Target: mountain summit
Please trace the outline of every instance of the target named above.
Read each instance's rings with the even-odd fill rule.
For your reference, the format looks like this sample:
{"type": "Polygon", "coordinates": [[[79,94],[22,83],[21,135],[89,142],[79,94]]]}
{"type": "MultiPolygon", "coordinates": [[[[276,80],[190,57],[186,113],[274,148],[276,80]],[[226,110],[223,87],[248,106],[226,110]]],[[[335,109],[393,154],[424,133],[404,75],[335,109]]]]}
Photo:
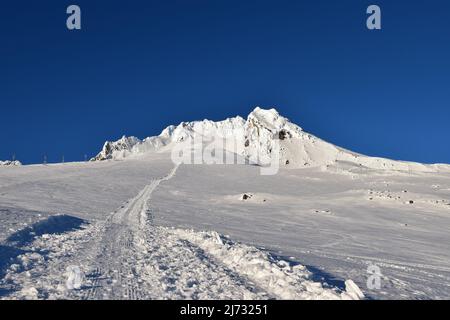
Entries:
{"type": "Polygon", "coordinates": [[[399,170],[412,171],[436,171],[438,165],[427,165],[411,162],[397,161],[381,158],[365,156],[336,146],[306,132],[300,127],[279,114],[276,109],[264,109],[257,107],[248,115],[246,120],[239,116],[216,122],[208,120],[188,122],[183,122],[176,126],[172,125],[164,129],[159,136],[148,137],[143,140],[133,137],[124,136],[115,142],[107,141],[104,145],[102,151],[91,161],[99,161],[112,159],[117,160],[150,152],[160,152],[169,151],[178,144],[193,140],[201,136],[204,140],[211,141],[223,137],[233,137],[244,142],[232,150],[224,146],[224,149],[247,159],[265,157],[271,157],[276,151],[281,166],[289,168],[324,167],[339,165],[340,167],[399,170]]]}

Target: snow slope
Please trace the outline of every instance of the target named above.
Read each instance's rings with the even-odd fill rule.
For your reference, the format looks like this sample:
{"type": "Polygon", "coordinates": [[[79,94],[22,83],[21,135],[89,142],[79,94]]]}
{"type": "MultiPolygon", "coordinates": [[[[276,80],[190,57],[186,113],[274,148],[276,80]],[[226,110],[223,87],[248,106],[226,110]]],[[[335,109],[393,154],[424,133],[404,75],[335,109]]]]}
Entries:
{"type": "Polygon", "coordinates": [[[0,255],[4,264],[0,281],[0,297],[7,299],[237,299],[266,299],[270,298],[287,299],[358,299],[352,287],[347,291],[314,281],[311,273],[304,266],[291,264],[279,259],[275,259],[267,253],[252,247],[231,241],[214,232],[199,232],[155,226],[153,222],[153,213],[150,208],[153,194],[160,184],[171,180],[179,167],[174,167],[165,176],[151,180],[135,197],[127,201],[103,220],[89,224],[85,220],[65,215],[54,215],[8,236],[2,243],[0,255]]]}
{"type": "Polygon", "coordinates": [[[276,159],[282,167],[297,168],[327,166],[337,163],[345,163],[372,169],[381,169],[428,172],[437,172],[442,165],[426,165],[418,163],[391,160],[382,158],[364,156],[344,149],[322,140],[307,132],[281,115],[274,109],[265,110],[257,107],[249,115],[245,121],[242,117],[229,118],[223,121],[215,122],[208,120],[181,123],[177,126],[170,126],[163,130],[159,136],[149,137],[141,141],[134,137],[123,137],[115,142],[106,142],[102,150],[93,160],[121,159],[143,153],[170,150],[179,143],[185,144],[200,138],[207,142],[226,140],[232,138],[237,142],[230,147],[226,144],[222,147],[227,151],[234,153],[254,163],[267,164],[266,159],[276,159]]]}
{"type": "Polygon", "coordinates": [[[173,164],[168,153],[145,153],[122,161],[109,161],[0,168],[0,296],[5,299],[22,298],[126,299],[135,298],[288,298],[348,298],[345,281],[351,278],[367,297],[375,299],[441,299],[450,297],[450,233],[450,173],[436,173],[391,171],[349,167],[338,163],[327,168],[281,169],[276,176],[261,176],[257,167],[245,165],[180,165],[173,175],[173,164]],[[80,267],[85,276],[82,290],[67,290],[65,285],[68,278],[66,269],[72,266],[80,267]],[[374,264],[382,270],[381,289],[374,290],[367,287],[367,268],[374,264]],[[243,201],[244,193],[252,196],[243,201]]]}
{"type": "Polygon", "coordinates": [[[416,173],[361,169],[351,171],[330,168],[282,169],[276,176],[262,176],[256,167],[241,165],[192,165],[180,167],[175,177],[155,191],[151,207],[155,213],[155,224],[200,230],[213,230],[237,240],[269,251],[288,260],[297,261],[313,270],[318,278],[343,288],[345,279],[353,279],[367,297],[375,299],[448,299],[450,295],[450,232],[450,173],[416,173]],[[380,289],[371,289],[366,284],[369,277],[368,268],[373,265],[378,266],[382,273],[380,289]],[[242,194],[250,196],[243,200],[242,194]]]}

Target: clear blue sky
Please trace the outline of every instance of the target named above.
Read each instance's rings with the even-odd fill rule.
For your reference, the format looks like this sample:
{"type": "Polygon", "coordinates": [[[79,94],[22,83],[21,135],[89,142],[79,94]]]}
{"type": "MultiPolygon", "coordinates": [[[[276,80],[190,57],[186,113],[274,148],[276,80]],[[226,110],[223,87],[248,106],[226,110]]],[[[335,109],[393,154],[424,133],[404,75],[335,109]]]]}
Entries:
{"type": "Polygon", "coordinates": [[[407,160],[450,163],[450,2],[446,0],[412,1],[318,0],[310,1],[222,0],[94,1],[90,0],[26,1],[3,1],[0,7],[0,159],[9,159],[14,152],[23,163],[40,163],[45,152],[50,162],[59,162],[63,153],[68,162],[97,154],[105,140],[118,139],[122,134],[143,137],[157,134],[169,124],[206,118],[217,120],[236,115],[246,116],[256,105],[263,107],[275,106],[280,112],[313,134],[338,145],[365,154],[407,160]],[[379,4],[382,10],[382,31],[370,31],[365,28],[366,9],[369,4],[379,4]],[[77,3],[82,9],[82,31],[66,30],[66,6],[77,3]]]}

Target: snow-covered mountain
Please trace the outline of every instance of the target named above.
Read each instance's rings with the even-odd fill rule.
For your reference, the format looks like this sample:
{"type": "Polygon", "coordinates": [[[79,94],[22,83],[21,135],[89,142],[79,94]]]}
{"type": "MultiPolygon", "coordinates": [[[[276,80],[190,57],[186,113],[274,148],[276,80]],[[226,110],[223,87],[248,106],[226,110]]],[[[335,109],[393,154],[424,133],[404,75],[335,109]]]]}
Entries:
{"type": "Polygon", "coordinates": [[[93,160],[121,159],[131,156],[148,152],[163,151],[170,150],[180,143],[188,143],[201,137],[205,141],[213,141],[231,137],[239,142],[231,147],[224,146],[225,150],[236,154],[247,159],[259,159],[273,157],[275,152],[281,166],[291,168],[315,167],[320,166],[326,167],[336,164],[343,165],[347,167],[364,167],[372,169],[384,169],[414,171],[435,171],[440,167],[436,165],[427,165],[411,162],[397,161],[381,158],[365,156],[339,147],[325,141],[305,131],[300,127],[279,114],[276,109],[263,109],[256,107],[248,116],[246,120],[239,116],[216,122],[208,120],[188,122],[183,122],[176,126],[172,125],[163,130],[161,134],[141,140],[135,137],[123,137],[116,142],[107,141],[102,150],[93,160]]]}
{"type": "Polygon", "coordinates": [[[8,161],[0,161],[0,166],[18,166],[22,165],[21,162],[16,160],[14,161],[6,160],[8,161]]]}
{"type": "Polygon", "coordinates": [[[364,156],[335,146],[306,132],[274,111],[256,108],[246,119],[238,117],[216,122],[205,120],[167,127],[159,136],[143,139],[125,137],[115,142],[107,142],[96,159],[125,159],[120,161],[71,162],[62,164],[0,167],[0,300],[7,299],[163,299],[359,299],[448,299],[450,272],[450,232],[450,166],[408,163],[364,156]],[[306,168],[295,170],[280,170],[269,176],[261,172],[270,168],[248,165],[179,165],[173,160],[177,150],[200,146],[206,151],[215,141],[230,140],[237,145],[225,144],[223,156],[239,154],[242,158],[278,154],[280,163],[287,168],[306,168]],[[378,170],[372,168],[394,168],[378,170]]]}

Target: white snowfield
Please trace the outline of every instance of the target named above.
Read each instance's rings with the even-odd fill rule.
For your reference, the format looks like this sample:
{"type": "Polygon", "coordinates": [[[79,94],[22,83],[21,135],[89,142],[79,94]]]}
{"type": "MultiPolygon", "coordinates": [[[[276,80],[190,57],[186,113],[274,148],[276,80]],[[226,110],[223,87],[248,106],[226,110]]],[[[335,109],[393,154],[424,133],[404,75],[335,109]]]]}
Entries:
{"type": "MultiPolygon", "coordinates": [[[[52,215],[20,230],[8,229],[12,232],[3,242],[0,253],[4,267],[1,284],[2,299],[270,299],[359,299],[350,291],[345,291],[311,280],[312,275],[304,266],[291,264],[283,260],[275,259],[269,254],[258,249],[223,238],[217,232],[201,232],[163,227],[154,225],[154,215],[150,207],[153,193],[160,184],[173,178],[178,167],[174,167],[166,176],[154,179],[139,192],[137,196],[125,202],[103,220],[89,223],[82,219],[67,215],[52,215]],[[79,278],[76,285],[74,278],[79,278]]],[[[6,222],[9,218],[11,226],[21,227],[22,222],[14,221],[14,210],[2,209],[2,220],[6,222]]]]}
{"type": "Polygon", "coordinates": [[[215,123],[210,121],[186,123],[164,130],[162,136],[145,139],[123,138],[115,143],[107,143],[96,159],[111,160],[61,164],[0,167],[0,299],[380,299],[450,299],[450,171],[446,165],[427,165],[367,157],[336,147],[306,133],[273,110],[256,109],[246,120],[238,117],[215,123]],[[170,150],[177,143],[191,138],[198,132],[206,133],[205,128],[214,133],[242,133],[249,142],[245,149],[234,151],[245,157],[254,152],[269,151],[274,139],[282,137],[281,170],[274,176],[262,176],[257,165],[175,165],[171,160],[170,150]]]}

